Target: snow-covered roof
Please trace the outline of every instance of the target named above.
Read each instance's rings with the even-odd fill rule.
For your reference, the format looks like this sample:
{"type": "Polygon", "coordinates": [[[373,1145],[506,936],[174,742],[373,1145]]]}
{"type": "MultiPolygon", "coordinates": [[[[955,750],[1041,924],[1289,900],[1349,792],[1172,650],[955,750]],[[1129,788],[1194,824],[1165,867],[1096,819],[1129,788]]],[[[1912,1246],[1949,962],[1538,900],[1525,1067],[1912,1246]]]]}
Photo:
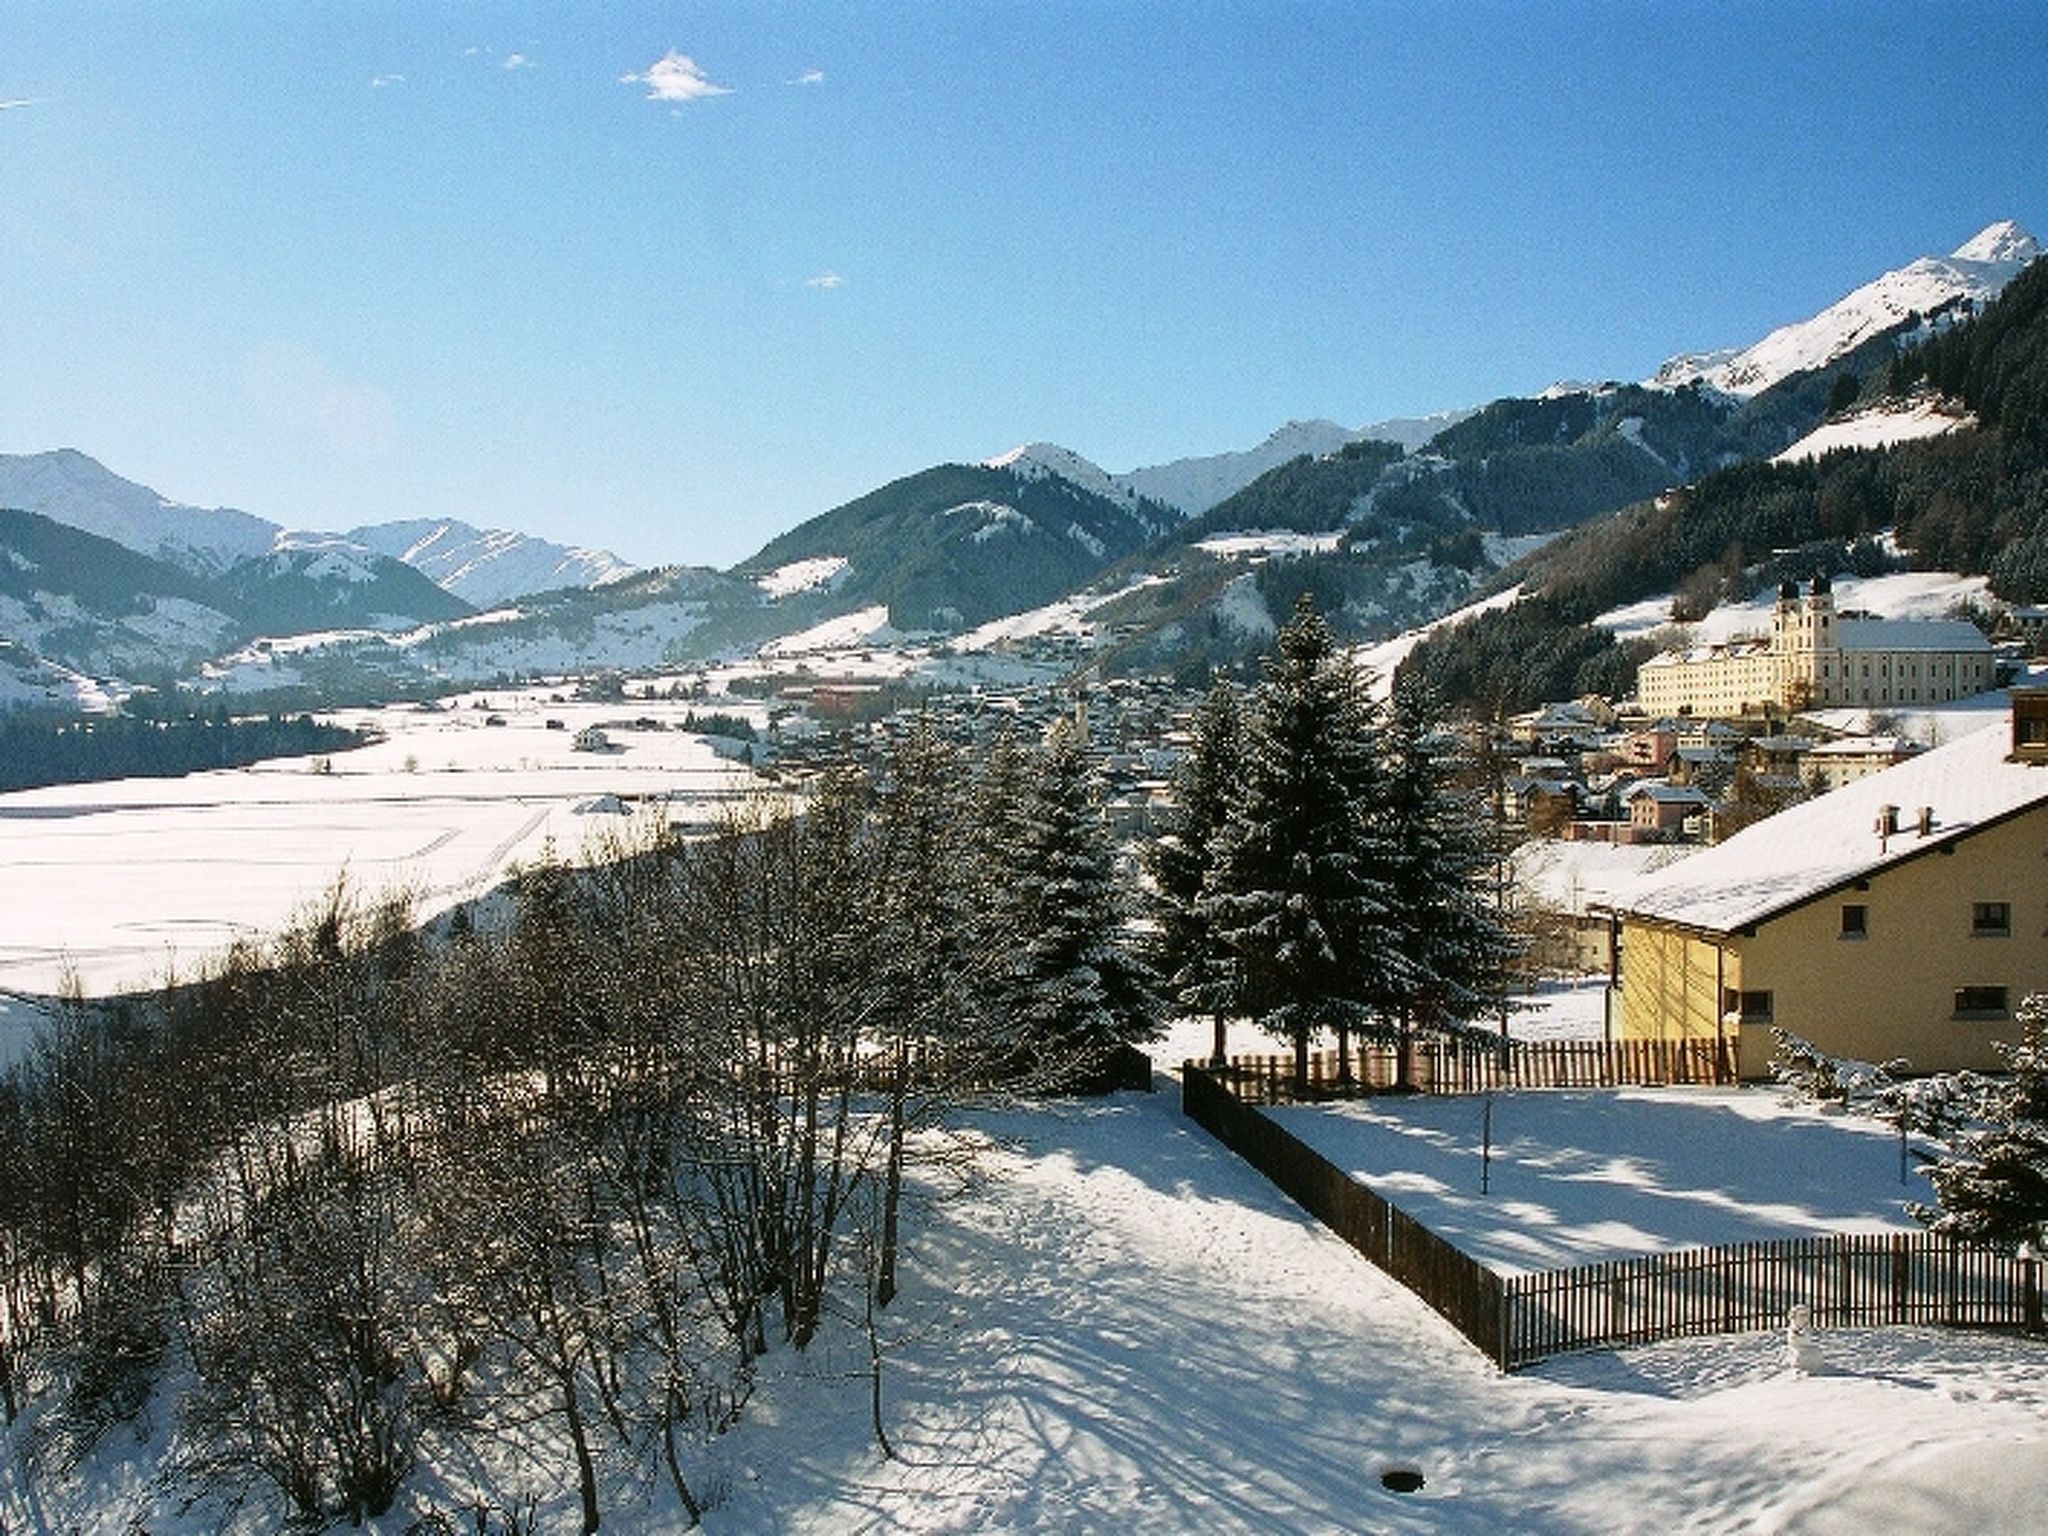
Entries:
{"type": "Polygon", "coordinates": [[[1964,620],[1940,619],[1844,619],[1838,622],[1836,644],[1843,650],[1954,651],[1991,652],[1990,642],[1974,624],[1964,620]]]}
{"type": "Polygon", "coordinates": [[[1640,883],[1619,907],[1627,915],[1660,920],[1725,934],[1758,923],[1829,891],[1965,837],[1973,831],[2048,800],[2048,767],[2008,761],[2010,730],[1986,729],[1761,820],[1730,839],[1640,883]],[[1884,807],[1896,807],[1899,830],[1881,839],[1876,829],[1884,807]],[[1922,806],[1932,810],[1931,829],[1922,837],[1916,824],[1922,806]]]}

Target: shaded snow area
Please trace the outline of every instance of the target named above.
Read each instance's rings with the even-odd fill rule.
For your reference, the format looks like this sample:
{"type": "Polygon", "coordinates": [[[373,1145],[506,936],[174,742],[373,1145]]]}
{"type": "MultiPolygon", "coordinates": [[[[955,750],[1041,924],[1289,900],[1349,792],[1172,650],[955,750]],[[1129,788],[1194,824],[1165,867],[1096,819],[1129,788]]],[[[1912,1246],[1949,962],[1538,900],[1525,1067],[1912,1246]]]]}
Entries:
{"type": "Polygon", "coordinates": [[[781,598],[801,592],[835,587],[851,565],[847,557],[834,555],[809,558],[788,563],[756,578],[755,586],[771,598],[781,598]]]}
{"type": "MultiPolygon", "coordinates": [[[[742,1424],[710,1446],[698,1478],[710,1536],[842,1536],[887,1533],[1526,1533],[2034,1531],[2048,1461],[2048,1348],[2016,1338],[1925,1330],[1822,1333],[1824,1371],[1789,1373],[1776,1335],[1692,1341],[1562,1360],[1502,1377],[1420,1302],[1364,1261],[1181,1115],[1171,1083],[1157,1093],[989,1116],[977,1123],[996,1140],[966,1185],[921,1182],[901,1297],[881,1318],[884,1417],[899,1459],[884,1460],[870,1434],[866,1342],[854,1321],[837,1323],[805,1355],[772,1351],[742,1424]],[[1381,1474],[1400,1468],[1422,1475],[1419,1491],[1388,1492],[1381,1474]]],[[[242,1535],[279,1526],[260,1498],[226,1514],[149,1482],[170,1441],[171,1407],[159,1398],[137,1436],[108,1434],[79,1482],[45,1488],[32,1516],[12,1459],[0,1464],[0,1527],[11,1531],[242,1535]]],[[[457,1513],[479,1492],[500,1507],[535,1500],[534,1530],[575,1529],[570,1457],[540,1423],[478,1458],[435,1452],[416,1470],[398,1511],[367,1529],[399,1536],[428,1495],[457,1513]]],[[[630,1478],[608,1457],[604,1529],[665,1535],[682,1525],[653,1479],[630,1478]]]]}

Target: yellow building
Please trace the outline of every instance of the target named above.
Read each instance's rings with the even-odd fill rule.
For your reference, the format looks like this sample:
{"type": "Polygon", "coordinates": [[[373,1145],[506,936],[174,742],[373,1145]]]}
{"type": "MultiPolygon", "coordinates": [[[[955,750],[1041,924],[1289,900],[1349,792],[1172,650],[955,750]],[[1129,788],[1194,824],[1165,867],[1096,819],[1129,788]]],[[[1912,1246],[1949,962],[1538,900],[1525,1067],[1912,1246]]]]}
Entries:
{"type": "Polygon", "coordinates": [[[1942,703],[1989,690],[1994,684],[1993,648],[1975,625],[1961,620],[1877,620],[1837,616],[1829,579],[1817,576],[1804,598],[1790,581],[1781,586],[1769,634],[1658,654],[1638,668],[1637,693],[1641,708],[1651,716],[1685,714],[1715,717],[1836,707],[1891,708],[1942,703]]]}
{"type": "Polygon", "coordinates": [[[1903,1059],[1911,1071],[1997,1068],[2002,1062],[1992,1043],[2017,1039],[2014,1013],[2027,994],[2048,991],[2048,692],[2016,692],[2009,728],[1990,727],[1768,818],[1649,877],[1608,910],[1619,928],[1619,972],[1607,1002],[1611,1033],[1621,1039],[1718,1040],[1735,1046],[1743,1078],[1767,1076],[1775,1027],[1805,1037],[1833,1056],[1876,1062],[1903,1059]]]}

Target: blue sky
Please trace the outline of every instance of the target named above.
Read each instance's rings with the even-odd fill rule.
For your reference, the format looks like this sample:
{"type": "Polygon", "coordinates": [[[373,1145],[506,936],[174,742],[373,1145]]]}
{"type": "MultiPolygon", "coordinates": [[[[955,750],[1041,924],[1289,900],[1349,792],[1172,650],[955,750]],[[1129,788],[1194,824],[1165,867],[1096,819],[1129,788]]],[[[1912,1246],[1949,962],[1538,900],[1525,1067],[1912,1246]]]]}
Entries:
{"type": "Polygon", "coordinates": [[[1672,352],[1752,341],[1914,256],[1948,251],[2001,217],[2048,237],[2048,4],[1469,0],[1434,3],[1086,3],[536,4],[7,1],[0,39],[0,452],[74,446],[173,497],[315,528],[436,515],[605,546],[636,562],[734,563],[786,528],[900,475],[1045,438],[1115,470],[1254,444],[1290,417],[1363,423],[1535,390],[1559,378],[1644,377],[1672,352]]]}

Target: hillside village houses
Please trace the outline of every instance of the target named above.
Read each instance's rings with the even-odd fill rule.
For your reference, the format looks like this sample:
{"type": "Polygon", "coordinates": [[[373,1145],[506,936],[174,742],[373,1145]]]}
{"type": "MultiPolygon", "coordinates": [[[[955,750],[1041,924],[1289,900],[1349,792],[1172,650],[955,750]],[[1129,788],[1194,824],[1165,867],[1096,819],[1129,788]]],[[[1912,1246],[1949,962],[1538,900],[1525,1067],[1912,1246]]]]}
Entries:
{"type": "Polygon", "coordinates": [[[1767,1076],[1774,1026],[1804,1037],[1832,1055],[1877,1062],[1901,1059],[1914,1071],[1998,1068],[1993,1042],[2016,1039],[2015,1011],[2023,998],[2048,984],[2048,689],[2016,689],[2008,717],[1947,744],[1784,811],[1645,878],[1607,911],[1618,932],[1618,959],[1608,1001],[1608,1030],[1618,1040],[1715,1041],[1733,1050],[1743,1078],[1767,1076]]]}
{"type": "Polygon", "coordinates": [[[1769,634],[1662,653],[1646,661],[1638,671],[1637,689],[1640,706],[1651,715],[1698,715],[1724,718],[1850,706],[1878,709],[1943,703],[1983,692],[1994,684],[1994,658],[1991,643],[1975,625],[1963,620],[1880,620],[1837,615],[1828,577],[1816,576],[1804,598],[1791,581],[1781,585],[1769,634]]]}

